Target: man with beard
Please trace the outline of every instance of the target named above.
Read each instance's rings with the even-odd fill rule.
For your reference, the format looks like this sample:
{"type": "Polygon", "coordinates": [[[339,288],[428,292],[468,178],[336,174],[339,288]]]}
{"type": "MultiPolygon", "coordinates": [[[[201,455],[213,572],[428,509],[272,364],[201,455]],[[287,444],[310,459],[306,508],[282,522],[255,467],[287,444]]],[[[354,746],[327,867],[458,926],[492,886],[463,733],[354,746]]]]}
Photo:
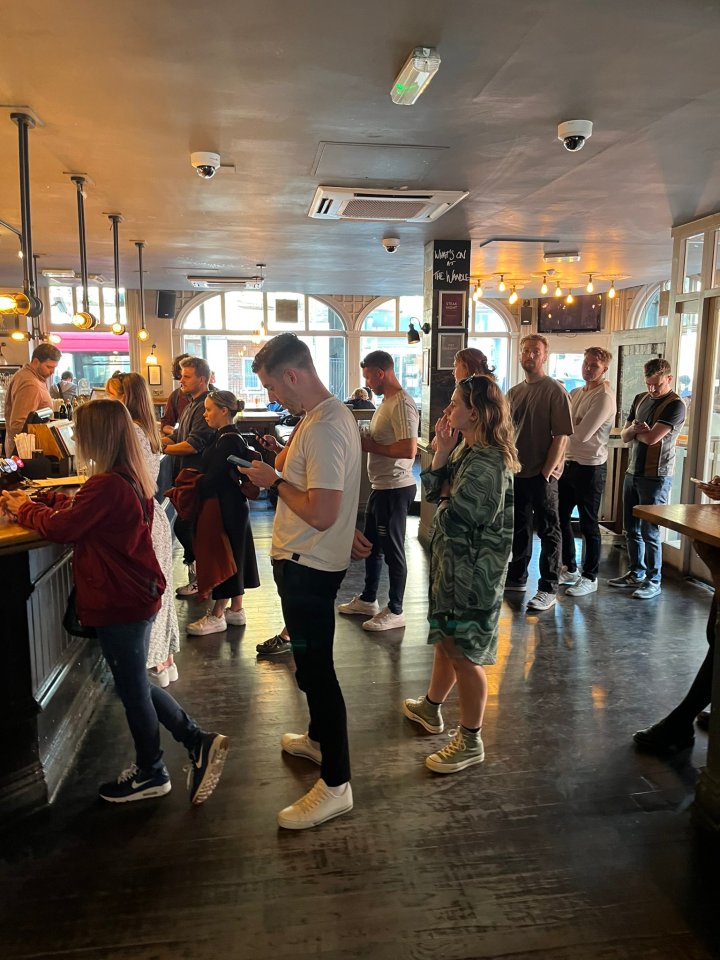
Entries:
{"type": "Polygon", "coordinates": [[[572,416],[568,394],[563,386],[545,374],[548,346],[545,336],[534,334],[521,340],[521,365],[525,373],[525,381],[509,389],[508,398],[516,431],[516,443],[522,468],[514,480],[514,531],[512,557],[508,570],[505,591],[525,592],[529,562],[532,554],[533,528],[537,529],[541,543],[539,588],[528,604],[528,611],[543,611],[555,606],[561,556],[561,534],[558,507],[558,479],[562,472],[567,438],[573,434],[572,416]]]}

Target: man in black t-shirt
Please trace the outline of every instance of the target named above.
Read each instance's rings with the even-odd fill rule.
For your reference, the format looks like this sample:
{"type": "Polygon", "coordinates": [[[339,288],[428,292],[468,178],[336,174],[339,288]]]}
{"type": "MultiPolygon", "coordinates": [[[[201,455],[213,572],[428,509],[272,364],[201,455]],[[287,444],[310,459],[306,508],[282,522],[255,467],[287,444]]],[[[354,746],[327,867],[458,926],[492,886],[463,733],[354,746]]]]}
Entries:
{"type": "Polygon", "coordinates": [[[633,508],[638,505],[664,504],[668,502],[674,470],[676,441],[686,417],[686,408],[680,397],[671,388],[672,379],[670,364],[660,357],[647,362],[644,366],[647,393],[639,394],[633,401],[621,438],[629,447],[629,459],[623,487],[623,511],[630,570],[626,574],[609,580],[609,586],[620,588],[634,588],[633,597],[637,599],[650,599],[661,593],[662,550],[659,527],[633,516],[633,508]]]}

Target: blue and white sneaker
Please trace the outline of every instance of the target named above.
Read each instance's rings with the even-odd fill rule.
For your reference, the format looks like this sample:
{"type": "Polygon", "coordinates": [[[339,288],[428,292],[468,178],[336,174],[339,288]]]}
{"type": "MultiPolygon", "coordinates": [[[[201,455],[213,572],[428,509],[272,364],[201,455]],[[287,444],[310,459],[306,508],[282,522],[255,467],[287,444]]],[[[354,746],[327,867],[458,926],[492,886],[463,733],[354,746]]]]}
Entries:
{"type": "Polygon", "coordinates": [[[164,765],[161,770],[155,773],[144,774],[133,764],[120,774],[116,781],[104,784],[100,787],[99,794],[100,798],[110,803],[121,803],[158,797],[163,796],[171,791],[171,781],[167,770],[164,765]]]}
{"type": "Polygon", "coordinates": [[[190,793],[190,803],[196,805],[202,804],[208,799],[218,784],[226,760],[228,748],[228,737],[215,733],[202,733],[197,745],[189,754],[191,763],[185,768],[188,773],[187,785],[190,793]]]}

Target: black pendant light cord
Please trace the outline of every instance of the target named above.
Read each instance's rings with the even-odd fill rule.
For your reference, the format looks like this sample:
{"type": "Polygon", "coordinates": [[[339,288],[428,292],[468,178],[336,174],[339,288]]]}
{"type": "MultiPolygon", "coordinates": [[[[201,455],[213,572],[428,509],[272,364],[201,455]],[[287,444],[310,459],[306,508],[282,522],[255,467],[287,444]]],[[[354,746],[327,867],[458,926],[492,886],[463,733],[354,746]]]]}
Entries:
{"type": "Polygon", "coordinates": [[[85,182],[85,178],[80,176],[74,176],[70,178],[76,186],[77,192],[78,226],[79,236],[80,258],[81,279],[83,291],[83,310],[86,314],[90,312],[89,300],[87,258],[85,227],[84,202],[84,195],[83,191],[85,182]]]}

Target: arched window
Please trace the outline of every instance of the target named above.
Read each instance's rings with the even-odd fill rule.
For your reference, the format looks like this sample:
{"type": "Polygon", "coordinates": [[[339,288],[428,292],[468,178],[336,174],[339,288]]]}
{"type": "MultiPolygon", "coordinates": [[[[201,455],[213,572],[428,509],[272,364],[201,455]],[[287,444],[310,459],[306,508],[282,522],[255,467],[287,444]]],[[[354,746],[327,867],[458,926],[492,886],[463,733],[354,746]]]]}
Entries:
{"type": "Polygon", "coordinates": [[[489,365],[495,368],[495,374],[498,384],[504,393],[509,389],[511,333],[510,324],[499,312],[486,301],[481,300],[476,302],[472,301],[471,321],[467,345],[479,349],[487,356],[489,365]]]}
{"type": "Polygon", "coordinates": [[[180,320],[183,351],[207,359],[215,375],[215,381],[218,388],[231,390],[249,406],[265,405],[267,395],[256,375],[252,371],[253,359],[265,341],[280,332],[294,332],[309,346],[320,378],[338,399],[345,399],[346,353],[346,335],[343,320],[336,311],[318,299],[306,295],[293,293],[265,293],[253,291],[233,291],[215,295],[191,302],[189,311],[180,320]]]}
{"type": "MultiPolygon", "coordinates": [[[[392,298],[375,305],[365,317],[361,328],[360,351],[360,359],[375,350],[383,350],[392,355],[397,376],[403,387],[419,405],[421,400],[421,343],[408,344],[407,337],[410,322],[413,321],[415,329],[419,329],[422,322],[423,310],[423,296],[418,296],[392,298]]],[[[349,384],[350,390],[362,384],[349,384]]]]}
{"type": "Polygon", "coordinates": [[[637,328],[648,328],[668,325],[667,307],[668,303],[668,295],[670,287],[670,280],[664,283],[659,285],[652,295],[645,304],[638,318],[636,325],[637,328]]]}

